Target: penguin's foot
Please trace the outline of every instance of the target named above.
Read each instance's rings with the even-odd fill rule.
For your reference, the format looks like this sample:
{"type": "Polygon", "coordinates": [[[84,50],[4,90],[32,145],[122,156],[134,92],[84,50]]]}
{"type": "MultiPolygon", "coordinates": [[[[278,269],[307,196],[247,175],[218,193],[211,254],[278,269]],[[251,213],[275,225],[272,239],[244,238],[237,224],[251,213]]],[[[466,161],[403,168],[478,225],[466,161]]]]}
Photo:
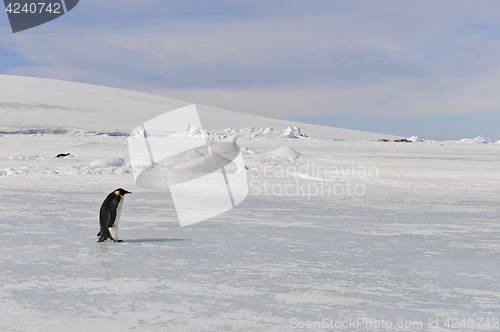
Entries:
{"type": "Polygon", "coordinates": [[[107,239],[104,238],[99,238],[98,242],[103,242],[107,239]]]}
{"type": "Polygon", "coordinates": [[[117,240],[117,242],[123,242],[123,240],[117,240]]]}

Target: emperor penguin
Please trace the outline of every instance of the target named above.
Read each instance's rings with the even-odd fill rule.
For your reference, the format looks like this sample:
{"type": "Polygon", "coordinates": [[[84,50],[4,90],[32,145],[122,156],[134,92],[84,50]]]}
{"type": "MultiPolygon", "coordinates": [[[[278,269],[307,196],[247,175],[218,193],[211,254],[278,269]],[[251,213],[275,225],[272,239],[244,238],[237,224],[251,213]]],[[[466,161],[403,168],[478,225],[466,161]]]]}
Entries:
{"type": "Polygon", "coordinates": [[[110,239],[116,242],[123,242],[122,240],[118,240],[118,224],[121,214],[123,205],[124,195],[126,194],[130,194],[132,193],[121,188],[119,188],[109,194],[104,201],[101,206],[100,211],[100,231],[97,235],[99,243],[110,239]]]}

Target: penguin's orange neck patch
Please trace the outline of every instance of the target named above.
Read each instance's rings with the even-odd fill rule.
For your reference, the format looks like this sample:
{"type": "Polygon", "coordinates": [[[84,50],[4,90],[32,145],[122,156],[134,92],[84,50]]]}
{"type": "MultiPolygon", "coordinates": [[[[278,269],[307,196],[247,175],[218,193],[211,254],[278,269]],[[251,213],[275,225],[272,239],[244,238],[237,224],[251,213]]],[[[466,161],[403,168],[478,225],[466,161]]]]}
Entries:
{"type": "Polygon", "coordinates": [[[118,196],[123,196],[119,194],[121,193],[118,191],[113,192],[118,196]]]}

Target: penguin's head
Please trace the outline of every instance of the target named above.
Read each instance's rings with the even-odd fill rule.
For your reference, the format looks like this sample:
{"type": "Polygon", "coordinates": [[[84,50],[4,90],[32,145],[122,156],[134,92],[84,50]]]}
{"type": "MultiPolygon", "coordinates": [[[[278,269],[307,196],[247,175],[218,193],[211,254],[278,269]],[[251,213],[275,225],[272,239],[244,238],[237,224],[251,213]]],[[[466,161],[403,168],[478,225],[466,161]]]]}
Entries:
{"type": "Polygon", "coordinates": [[[128,191],[123,189],[124,188],[119,188],[115,190],[114,193],[119,196],[124,196],[126,194],[130,194],[132,193],[128,191]]]}

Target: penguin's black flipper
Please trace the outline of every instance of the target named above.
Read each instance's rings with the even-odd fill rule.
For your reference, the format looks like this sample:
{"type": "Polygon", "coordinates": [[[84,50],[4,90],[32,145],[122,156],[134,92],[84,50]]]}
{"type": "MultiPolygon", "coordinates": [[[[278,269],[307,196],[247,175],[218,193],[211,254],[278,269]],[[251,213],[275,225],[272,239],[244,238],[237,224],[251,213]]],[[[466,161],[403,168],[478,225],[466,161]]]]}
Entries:
{"type": "Polygon", "coordinates": [[[118,203],[117,203],[113,205],[110,211],[110,214],[108,223],[108,227],[112,227],[113,226],[116,219],[117,214],[116,209],[118,205],[118,203]]]}

